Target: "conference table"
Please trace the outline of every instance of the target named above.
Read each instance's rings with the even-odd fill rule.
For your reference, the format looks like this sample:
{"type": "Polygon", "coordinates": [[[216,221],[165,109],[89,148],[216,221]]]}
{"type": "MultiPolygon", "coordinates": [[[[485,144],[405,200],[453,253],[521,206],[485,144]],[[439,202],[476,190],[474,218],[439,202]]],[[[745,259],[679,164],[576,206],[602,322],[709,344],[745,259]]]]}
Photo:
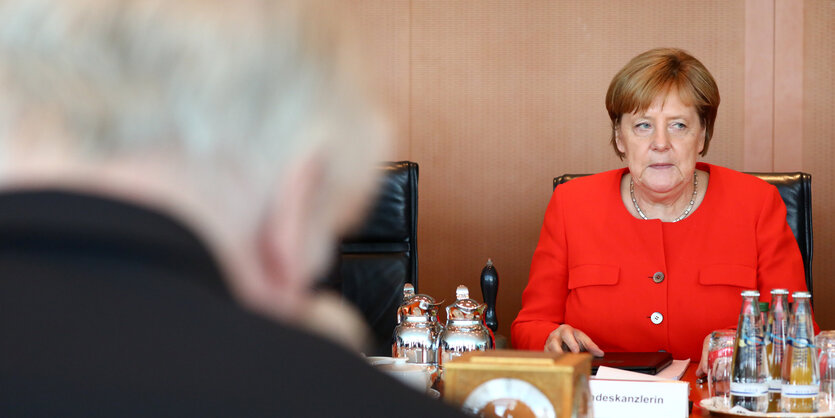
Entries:
{"type": "MultiPolygon", "coordinates": [[[[692,404],[689,414],[689,418],[732,418],[740,415],[720,413],[713,413],[700,407],[700,400],[709,398],[708,386],[707,382],[701,384],[696,376],[696,370],[698,367],[698,362],[690,362],[680,380],[688,383],[690,388],[689,395],[689,400],[692,404]]],[[[826,416],[830,416],[828,413],[826,416]]]]}
{"type": "Polygon", "coordinates": [[[683,381],[688,382],[690,387],[689,400],[692,404],[689,416],[690,418],[719,417],[727,417],[730,415],[722,414],[713,414],[706,410],[702,409],[699,405],[701,400],[709,397],[708,388],[707,383],[700,384],[696,376],[696,370],[698,367],[698,362],[691,362],[687,367],[681,379],[683,381]]]}

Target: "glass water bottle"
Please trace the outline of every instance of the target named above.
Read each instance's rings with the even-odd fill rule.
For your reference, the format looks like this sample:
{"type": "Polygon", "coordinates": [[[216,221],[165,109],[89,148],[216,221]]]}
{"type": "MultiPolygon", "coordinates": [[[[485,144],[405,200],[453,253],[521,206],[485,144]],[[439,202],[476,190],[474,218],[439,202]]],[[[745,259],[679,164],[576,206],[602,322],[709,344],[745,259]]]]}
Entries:
{"type": "Polygon", "coordinates": [[[782,386],[781,395],[783,412],[816,412],[820,377],[814,343],[814,334],[811,311],[810,300],[811,294],[807,292],[796,292],[791,295],[795,301],[790,318],[788,336],[788,344],[782,370],[782,386]]]}
{"type": "Polygon", "coordinates": [[[773,289],[771,292],[772,300],[767,319],[766,346],[766,355],[769,374],[768,383],[768,412],[781,412],[780,400],[782,381],[782,362],[786,351],[789,313],[787,298],[789,293],[787,289],[773,289]]]}
{"type": "Polygon", "coordinates": [[[731,406],[740,406],[753,412],[766,412],[768,405],[768,372],[765,357],[764,336],[758,302],[759,292],[755,290],[750,290],[741,292],[742,304],[737,327],[736,342],[734,348],[730,389],[731,399],[731,406]]]}

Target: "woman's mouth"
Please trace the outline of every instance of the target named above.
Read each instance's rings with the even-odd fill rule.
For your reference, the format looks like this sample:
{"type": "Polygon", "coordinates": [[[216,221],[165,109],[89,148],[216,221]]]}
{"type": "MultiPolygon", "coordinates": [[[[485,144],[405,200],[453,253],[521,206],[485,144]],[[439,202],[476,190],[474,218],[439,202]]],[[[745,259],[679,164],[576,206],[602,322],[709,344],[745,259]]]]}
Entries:
{"type": "Polygon", "coordinates": [[[671,163],[658,163],[654,164],[651,164],[650,167],[656,169],[667,169],[673,167],[673,164],[671,163]]]}

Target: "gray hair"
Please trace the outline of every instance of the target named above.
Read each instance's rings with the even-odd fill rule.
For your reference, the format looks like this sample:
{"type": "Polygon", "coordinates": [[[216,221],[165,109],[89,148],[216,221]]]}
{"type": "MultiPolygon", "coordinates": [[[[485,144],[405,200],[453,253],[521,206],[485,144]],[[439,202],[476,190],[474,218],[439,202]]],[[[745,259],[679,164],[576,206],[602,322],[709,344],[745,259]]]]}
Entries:
{"type": "MultiPolygon", "coordinates": [[[[7,145],[9,132],[34,114],[45,115],[70,139],[72,152],[91,160],[160,153],[177,160],[210,194],[212,190],[235,191],[242,202],[256,207],[275,194],[276,181],[282,169],[300,154],[321,152],[330,193],[353,193],[344,181],[369,174],[384,144],[385,131],[360,90],[353,65],[354,52],[343,48],[348,34],[333,15],[327,25],[319,25],[334,3],[311,8],[310,1],[245,0],[0,0],[0,156],[7,145]]],[[[31,138],[34,146],[50,147],[48,138],[31,138]]]]}

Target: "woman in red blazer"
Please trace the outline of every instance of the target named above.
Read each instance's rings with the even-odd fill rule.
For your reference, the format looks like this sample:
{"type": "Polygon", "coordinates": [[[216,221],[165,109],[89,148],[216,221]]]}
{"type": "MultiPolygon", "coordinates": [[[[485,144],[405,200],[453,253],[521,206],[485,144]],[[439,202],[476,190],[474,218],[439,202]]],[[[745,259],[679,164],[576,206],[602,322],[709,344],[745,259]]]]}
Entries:
{"type": "Polygon", "coordinates": [[[792,291],[805,290],[804,269],[798,246],[786,221],[786,209],[776,188],[759,179],[729,169],[696,161],[708,150],[720,97],[714,79],[700,61],[678,49],[655,49],[635,57],[613,78],[605,101],[612,123],[612,145],[627,167],[573,180],[557,187],[548,206],[538,245],[534,254],[528,286],[523,293],[522,308],[512,326],[511,337],[515,348],[562,352],[585,350],[600,356],[605,351],[670,351],[675,358],[698,360],[702,356],[703,340],[712,330],[736,326],[743,289],[759,289],[762,300],[769,300],[771,288],[786,288],[792,291]]]}

